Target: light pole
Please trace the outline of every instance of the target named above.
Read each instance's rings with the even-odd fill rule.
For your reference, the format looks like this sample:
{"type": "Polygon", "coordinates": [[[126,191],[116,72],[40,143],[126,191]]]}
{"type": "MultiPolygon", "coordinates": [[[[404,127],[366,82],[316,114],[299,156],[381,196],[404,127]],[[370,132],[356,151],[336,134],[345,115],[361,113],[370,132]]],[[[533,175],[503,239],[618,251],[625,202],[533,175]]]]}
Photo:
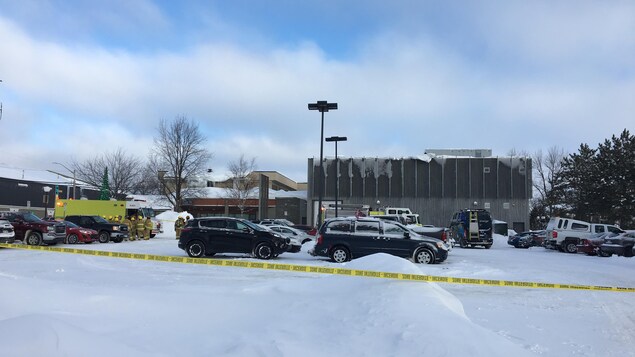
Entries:
{"type": "Polygon", "coordinates": [[[308,103],[308,110],[318,110],[321,114],[321,127],[320,150],[319,181],[318,192],[318,209],[319,213],[318,220],[316,226],[320,226],[322,222],[322,209],[323,187],[323,182],[322,178],[323,174],[323,157],[324,127],[324,112],[328,112],[330,110],[338,110],[338,103],[329,103],[326,101],[318,101],[315,103],[308,103]]]}
{"type": "Polygon", "coordinates": [[[43,198],[44,208],[44,214],[43,216],[45,220],[47,217],[47,213],[49,198],[49,192],[50,192],[52,188],[48,186],[44,186],[43,188],[44,194],[43,198]]]}
{"type": "MultiPolygon", "coordinates": [[[[63,164],[58,162],[51,162],[54,164],[60,165],[73,174],[73,199],[76,199],[76,193],[75,195],[76,189],[76,172],[75,170],[71,170],[63,164]]],[[[67,200],[69,197],[69,193],[67,189],[67,200]]]]}
{"type": "Polygon", "coordinates": [[[335,155],[336,169],[336,173],[335,202],[335,217],[338,217],[338,209],[339,203],[338,199],[339,189],[339,162],[337,146],[338,148],[338,142],[343,141],[347,141],[347,137],[332,136],[325,139],[328,142],[334,142],[335,144],[335,155]]]}

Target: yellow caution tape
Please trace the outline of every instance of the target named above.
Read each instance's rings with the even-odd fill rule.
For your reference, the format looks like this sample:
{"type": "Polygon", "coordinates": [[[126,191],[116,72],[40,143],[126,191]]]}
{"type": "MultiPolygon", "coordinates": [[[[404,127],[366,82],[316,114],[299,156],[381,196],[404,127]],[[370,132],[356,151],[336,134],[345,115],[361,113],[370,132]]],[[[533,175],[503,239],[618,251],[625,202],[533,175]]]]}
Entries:
{"type": "Polygon", "coordinates": [[[104,257],[108,257],[176,263],[207,265],[230,267],[251,268],[284,271],[365,277],[424,282],[511,287],[526,288],[579,290],[625,292],[635,292],[635,288],[624,287],[545,283],[516,281],[450,277],[415,274],[396,273],[329,267],[275,263],[225,259],[201,258],[195,258],[134,253],[115,252],[45,246],[0,243],[0,248],[5,248],[47,251],[104,257]]]}

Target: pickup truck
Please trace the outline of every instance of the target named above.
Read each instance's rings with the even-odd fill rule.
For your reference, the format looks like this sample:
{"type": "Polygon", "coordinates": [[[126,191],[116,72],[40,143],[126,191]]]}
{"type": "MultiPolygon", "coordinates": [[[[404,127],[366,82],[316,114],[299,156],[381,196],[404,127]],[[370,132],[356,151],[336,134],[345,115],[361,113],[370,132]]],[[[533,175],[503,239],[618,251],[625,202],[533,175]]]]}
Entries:
{"type": "Polygon", "coordinates": [[[25,211],[20,211],[16,212],[0,212],[0,218],[4,219],[10,222],[14,229],[15,235],[15,240],[19,240],[24,242],[29,245],[35,245],[63,243],[66,236],[66,229],[64,225],[57,222],[44,221],[31,212],[25,211]]]}
{"type": "Polygon", "coordinates": [[[452,247],[454,246],[454,241],[448,233],[450,229],[443,227],[439,227],[424,225],[426,226],[411,225],[406,226],[413,231],[422,235],[439,239],[443,241],[452,247]]]}
{"type": "Polygon", "coordinates": [[[577,253],[577,245],[579,245],[582,239],[590,238],[591,234],[608,232],[620,234],[625,232],[617,226],[612,225],[586,222],[569,218],[556,217],[552,217],[547,225],[546,231],[545,248],[550,249],[555,249],[570,253],[577,253]]]}
{"type": "Polygon", "coordinates": [[[65,220],[74,223],[80,227],[92,229],[98,232],[98,239],[100,243],[106,243],[111,240],[116,243],[119,243],[128,238],[128,234],[129,234],[127,225],[122,224],[110,223],[99,215],[70,215],[65,217],[65,220]]]}

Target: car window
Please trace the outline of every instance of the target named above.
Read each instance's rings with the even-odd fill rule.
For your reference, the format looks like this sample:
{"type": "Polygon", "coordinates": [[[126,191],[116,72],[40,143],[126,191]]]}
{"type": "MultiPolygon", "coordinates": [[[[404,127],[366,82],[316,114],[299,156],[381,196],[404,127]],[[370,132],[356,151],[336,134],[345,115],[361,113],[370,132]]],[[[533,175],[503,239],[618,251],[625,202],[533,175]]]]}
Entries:
{"type": "Polygon", "coordinates": [[[200,221],[200,225],[201,227],[210,228],[226,228],[226,221],[222,219],[216,219],[214,220],[204,220],[200,221]]]}
{"type": "Polygon", "coordinates": [[[379,234],[379,222],[369,221],[357,221],[355,228],[356,233],[361,234],[370,234],[374,235],[379,234]]]}
{"type": "Polygon", "coordinates": [[[250,230],[249,229],[249,227],[245,224],[242,222],[239,221],[234,223],[236,223],[236,229],[242,231],[250,230]]]}
{"type": "Polygon", "coordinates": [[[604,232],[604,226],[602,226],[596,225],[595,227],[595,231],[596,233],[600,233],[604,232]]]}
{"type": "Polygon", "coordinates": [[[383,226],[384,230],[384,234],[389,236],[394,237],[404,238],[404,234],[405,230],[401,227],[391,223],[390,223],[385,222],[383,226]]]}
{"type": "Polygon", "coordinates": [[[564,220],[564,223],[562,228],[565,229],[569,228],[568,227],[568,220],[564,220]]]}
{"type": "Polygon", "coordinates": [[[616,227],[612,226],[608,226],[607,228],[609,232],[618,234],[623,232],[622,230],[616,227]]]}
{"type": "Polygon", "coordinates": [[[558,228],[562,228],[562,226],[563,220],[558,220],[558,225],[557,226],[558,228]]]}
{"type": "Polygon", "coordinates": [[[588,231],[588,225],[578,223],[574,222],[572,222],[571,227],[572,230],[583,231],[588,231]]]}
{"type": "Polygon", "coordinates": [[[326,233],[333,232],[350,232],[351,230],[351,222],[349,221],[334,221],[336,222],[332,222],[327,226],[326,231],[326,233]]]}
{"type": "Polygon", "coordinates": [[[83,226],[89,225],[91,221],[90,218],[86,217],[81,217],[80,221],[80,225],[83,226]]]}

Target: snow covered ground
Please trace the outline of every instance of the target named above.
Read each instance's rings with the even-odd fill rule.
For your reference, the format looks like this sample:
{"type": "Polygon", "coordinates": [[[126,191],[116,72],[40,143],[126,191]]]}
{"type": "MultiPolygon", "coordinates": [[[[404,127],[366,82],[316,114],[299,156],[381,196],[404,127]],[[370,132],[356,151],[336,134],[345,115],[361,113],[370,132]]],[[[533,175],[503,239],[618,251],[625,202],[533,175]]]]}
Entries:
{"type": "MultiPolygon", "coordinates": [[[[631,293],[530,289],[409,282],[390,280],[132,260],[37,251],[0,249],[0,356],[419,356],[424,355],[437,356],[635,356],[635,295],[631,293]]],[[[499,236],[491,250],[453,248],[447,261],[438,265],[417,265],[403,259],[381,254],[358,259],[346,264],[347,268],[462,277],[635,287],[635,259],[617,257],[605,258],[566,254],[541,248],[516,249],[507,245],[505,238],[499,236]]],[[[79,248],[183,256],[184,252],[177,248],[169,217],[166,223],[166,232],[149,241],[83,245],[79,248]]],[[[306,244],[300,253],[282,255],[276,260],[283,263],[340,266],[308,255],[306,244]]],[[[252,260],[246,256],[226,254],[225,258],[252,260]]]]}

